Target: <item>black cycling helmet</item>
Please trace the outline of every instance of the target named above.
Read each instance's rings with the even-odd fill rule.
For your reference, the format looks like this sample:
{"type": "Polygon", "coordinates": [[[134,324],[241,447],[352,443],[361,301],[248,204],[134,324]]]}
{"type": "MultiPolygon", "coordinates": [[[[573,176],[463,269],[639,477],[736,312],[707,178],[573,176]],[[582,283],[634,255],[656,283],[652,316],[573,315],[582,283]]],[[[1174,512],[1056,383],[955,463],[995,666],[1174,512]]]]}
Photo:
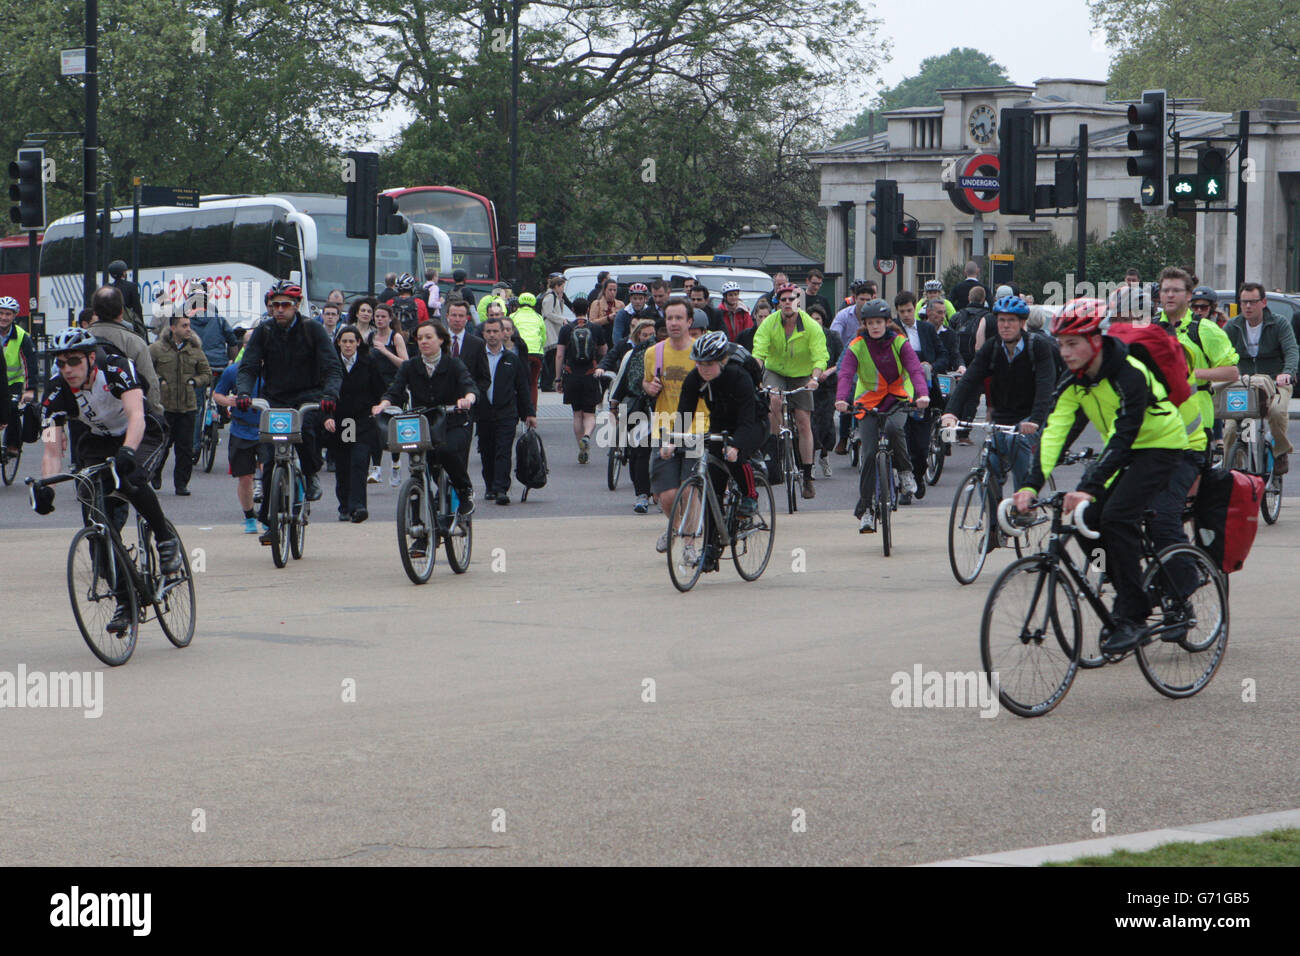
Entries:
{"type": "Polygon", "coordinates": [[[126,263],[122,260],[118,259],[111,262],[108,269],[109,274],[114,278],[122,278],[127,271],[128,267],[126,263]]]}
{"type": "Polygon", "coordinates": [[[879,298],[870,300],[858,307],[857,314],[858,319],[861,323],[870,318],[882,318],[887,320],[893,317],[889,305],[885,300],[879,298]]]}
{"type": "Polygon", "coordinates": [[[1195,288],[1191,295],[1190,301],[1203,300],[1209,302],[1212,307],[1217,307],[1218,301],[1218,293],[1211,287],[1202,285],[1195,288]]]}
{"type": "Polygon", "coordinates": [[[726,333],[722,331],[713,331],[703,335],[692,344],[690,355],[691,360],[696,362],[715,361],[722,361],[727,358],[729,351],[729,339],[726,333]]]}

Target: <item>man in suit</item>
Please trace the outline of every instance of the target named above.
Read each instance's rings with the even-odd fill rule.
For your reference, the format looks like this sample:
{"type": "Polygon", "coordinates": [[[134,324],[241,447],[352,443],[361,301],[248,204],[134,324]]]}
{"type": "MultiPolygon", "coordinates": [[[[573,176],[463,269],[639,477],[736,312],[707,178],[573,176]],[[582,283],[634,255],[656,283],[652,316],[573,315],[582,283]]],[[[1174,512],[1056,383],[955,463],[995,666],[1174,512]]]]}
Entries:
{"type": "Polygon", "coordinates": [[[508,505],[512,449],[516,422],[522,420],[530,427],[536,427],[537,421],[530,399],[530,380],[525,361],[505,347],[505,337],[500,316],[490,315],[483,324],[484,361],[488,370],[488,382],[478,414],[478,443],[487,497],[496,500],[498,505],[508,505]]]}
{"type": "MultiPolygon", "coordinates": [[[[906,336],[921,362],[926,381],[934,395],[935,375],[950,368],[951,358],[936,329],[930,322],[918,319],[916,313],[917,301],[914,293],[904,290],[895,297],[895,310],[897,315],[899,331],[906,336]]],[[[926,455],[930,425],[928,418],[921,421],[909,417],[905,430],[908,438],[909,454],[917,480],[917,498],[924,498],[926,487],[924,479],[926,455]]],[[[902,495],[899,504],[911,504],[911,495],[902,495]]],[[[935,299],[942,304],[943,299],[935,299]]]]}
{"type": "MultiPolygon", "coordinates": [[[[485,394],[488,383],[489,373],[484,340],[469,330],[470,320],[470,305],[464,300],[451,295],[445,304],[446,322],[452,337],[446,347],[448,354],[461,360],[468,370],[480,394],[485,394]]],[[[469,448],[466,447],[466,459],[468,463],[469,448]]]]}

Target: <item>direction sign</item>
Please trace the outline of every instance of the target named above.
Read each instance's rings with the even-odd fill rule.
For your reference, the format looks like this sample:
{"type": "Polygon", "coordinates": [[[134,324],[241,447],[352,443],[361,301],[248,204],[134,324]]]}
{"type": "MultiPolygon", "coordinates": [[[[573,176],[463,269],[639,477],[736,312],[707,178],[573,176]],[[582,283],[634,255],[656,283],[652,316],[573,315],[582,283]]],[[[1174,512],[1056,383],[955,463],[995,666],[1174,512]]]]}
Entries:
{"type": "Polygon", "coordinates": [[[200,204],[198,188],[179,188],[155,186],[141,186],[141,204],[147,206],[172,206],[192,208],[199,208],[200,204]]]}

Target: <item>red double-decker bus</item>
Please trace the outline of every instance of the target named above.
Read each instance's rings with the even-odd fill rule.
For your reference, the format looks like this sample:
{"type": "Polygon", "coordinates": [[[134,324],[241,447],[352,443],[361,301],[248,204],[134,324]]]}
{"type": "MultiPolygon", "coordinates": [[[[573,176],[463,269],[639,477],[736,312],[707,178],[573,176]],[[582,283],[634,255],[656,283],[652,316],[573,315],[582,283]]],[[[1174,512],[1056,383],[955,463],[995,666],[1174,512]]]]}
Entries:
{"type": "MultiPolygon", "coordinates": [[[[432,225],[446,232],[452,244],[453,269],[464,269],[467,275],[467,284],[480,290],[488,290],[499,278],[497,244],[497,220],[494,204],[484,196],[456,188],[443,186],[418,186],[386,190],[386,194],[394,198],[399,212],[413,222],[432,225]]],[[[437,247],[431,244],[424,248],[428,263],[438,262],[437,247]]],[[[451,283],[452,275],[440,275],[440,283],[445,286],[451,283]]]]}
{"type": "MultiPolygon", "coordinates": [[[[14,297],[20,304],[19,316],[27,316],[30,310],[28,306],[30,295],[29,282],[30,264],[29,240],[26,233],[20,235],[0,238],[0,297],[14,297]]],[[[38,234],[37,256],[42,235],[38,234]]]]}

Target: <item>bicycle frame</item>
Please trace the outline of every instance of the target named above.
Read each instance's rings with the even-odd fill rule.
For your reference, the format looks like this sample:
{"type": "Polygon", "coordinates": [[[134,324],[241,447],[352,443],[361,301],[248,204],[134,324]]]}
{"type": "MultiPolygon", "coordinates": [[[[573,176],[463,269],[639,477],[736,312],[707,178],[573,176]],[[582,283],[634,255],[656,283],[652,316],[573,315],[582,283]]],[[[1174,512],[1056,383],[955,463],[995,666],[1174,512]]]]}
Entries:
{"type": "MultiPolygon", "coordinates": [[[[455,530],[460,517],[454,510],[442,511],[442,503],[446,495],[446,473],[440,465],[426,456],[439,447],[435,444],[429,451],[406,451],[410,475],[421,481],[426,492],[424,500],[426,508],[430,507],[432,502],[436,502],[436,513],[421,514],[421,520],[427,528],[433,528],[438,535],[451,535],[455,530]]],[[[427,416],[431,413],[441,411],[444,415],[461,411],[454,405],[412,409],[408,411],[392,408],[386,409],[384,413],[393,416],[418,414],[427,416]]]]}
{"type": "MultiPolygon", "coordinates": [[[[689,478],[700,477],[704,485],[704,495],[709,515],[712,519],[712,537],[715,539],[720,552],[732,543],[727,518],[724,514],[715,489],[710,478],[710,468],[718,468],[727,475],[727,489],[732,489],[735,483],[725,460],[706,450],[698,458],[689,478]]],[[[705,444],[725,442],[730,438],[726,433],[712,433],[701,435],[690,433],[669,433],[667,437],[671,440],[693,441],[698,440],[705,444]]]]}

